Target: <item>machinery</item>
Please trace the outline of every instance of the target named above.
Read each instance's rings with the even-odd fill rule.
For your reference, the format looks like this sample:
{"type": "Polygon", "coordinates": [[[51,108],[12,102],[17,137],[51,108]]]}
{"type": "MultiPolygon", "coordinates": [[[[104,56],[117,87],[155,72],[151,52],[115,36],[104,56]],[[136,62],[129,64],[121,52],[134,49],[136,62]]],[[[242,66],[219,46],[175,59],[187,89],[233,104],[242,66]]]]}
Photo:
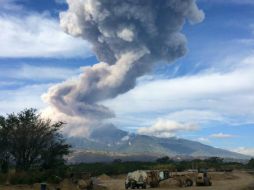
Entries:
{"type": "Polygon", "coordinates": [[[146,172],[148,176],[147,181],[147,183],[151,186],[149,187],[155,188],[153,187],[158,187],[161,180],[163,180],[162,176],[163,174],[164,173],[159,171],[153,170],[149,171],[146,172]]]}
{"type": "Polygon", "coordinates": [[[144,171],[139,170],[134,172],[128,173],[125,183],[125,187],[126,189],[130,188],[132,189],[139,188],[146,189],[147,187],[148,186],[154,188],[154,187],[158,187],[160,182],[169,178],[170,178],[169,171],[150,170],[144,171]]]}
{"type": "Polygon", "coordinates": [[[196,180],[196,186],[210,186],[212,185],[211,178],[207,173],[208,172],[201,172],[199,173],[198,174],[196,180]]]}
{"type": "Polygon", "coordinates": [[[142,187],[140,188],[145,189],[146,189],[148,181],[148,176],[146,172],[144,171],[139,170],[134,172],[128,173],[125,183],[125,187],[126,189],[130,188],[133,189],[142,187]]]}
{"type": "Polygon", "coordinates": [[[196,174],[194,172],[193,174],[187,173],[181,173],[165,171],[154,170],[150,170],[146,171],[139,170],[134,172],[128,173],[125,183],[125,187],[126,189],[131,188],[131,189],[140,188],[146,189],[148,186],[152,188],[155,188],[159,186],[160,182],[166,180],[170,178],[173,178],[178,181],[180,187],[188,187],[193,186],[195,179],[196,174]]]}

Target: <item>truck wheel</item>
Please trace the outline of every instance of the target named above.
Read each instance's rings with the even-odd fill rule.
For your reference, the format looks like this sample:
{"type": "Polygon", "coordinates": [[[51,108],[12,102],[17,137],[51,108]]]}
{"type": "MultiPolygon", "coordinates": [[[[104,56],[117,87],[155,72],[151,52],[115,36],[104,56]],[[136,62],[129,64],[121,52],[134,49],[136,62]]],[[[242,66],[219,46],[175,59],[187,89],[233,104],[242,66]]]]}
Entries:
{"type": "Polygon", "coordinates": [[[142,189],[146,189],[146,184],[143,184],[142,189]]]}
{"type": "Polygon", "coordinates": [[[205,178],[204,181],[204,185],[206,186],[210,186],[210,183],[208,178],[205,178]]]}
{"type": "Polygon", "coordinates": [[[193,181],[190,179],[188,179],[185,181],[186,187],[190,187],[193,186],[193,181]]]}

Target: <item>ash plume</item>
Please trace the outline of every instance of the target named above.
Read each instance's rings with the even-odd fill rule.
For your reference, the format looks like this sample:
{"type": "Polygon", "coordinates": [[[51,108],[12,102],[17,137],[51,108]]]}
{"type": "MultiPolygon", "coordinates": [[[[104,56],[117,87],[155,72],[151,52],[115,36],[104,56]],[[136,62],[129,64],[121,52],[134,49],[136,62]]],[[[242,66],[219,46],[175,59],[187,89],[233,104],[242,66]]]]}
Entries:
{"type": "Polygon", "coordinates": [[[204,13],[198,8],[195,0],[68,0],[69,10],[60,14],[60,23],[65,32],[73,36],[80,37],[91,43],[94,51],[100,63],[90,67],[86,67],[83,74],[77,80],[67,81],[52,87],[44,97],[50,106],[69,116],[78,116],[98,121],[114,117],[114,113],[108,108],[101,104],[102,101],[113,98],[130,90],[135,87],[137,78],[150,72],[155,64],[161,61],[169,63],[186,54],[186,38],[181,32],[184,24],[187,20],[192,24],[201,22],[204,18],[204,13]]]}

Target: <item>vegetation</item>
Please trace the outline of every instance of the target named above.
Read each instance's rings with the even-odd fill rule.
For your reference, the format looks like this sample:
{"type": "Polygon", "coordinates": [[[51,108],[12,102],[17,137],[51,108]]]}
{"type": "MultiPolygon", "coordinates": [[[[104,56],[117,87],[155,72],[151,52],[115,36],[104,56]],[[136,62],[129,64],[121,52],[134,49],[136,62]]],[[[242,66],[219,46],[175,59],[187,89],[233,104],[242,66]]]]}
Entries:
{"type": "Polygon", "coordinates": [[[247,165],[249,169],[254,169],[254,158],[252,158],[248,163],[247,165]]]}
{"type": "Polygon", "coordinates": [[[17,114],[11,114],[6,117],[0,116],[0,184],[5,183],[7,179],[12,184],[31,184],[44,181],[56,183],[70,173],[89,173],[95,176],[103,174],[114,175],[125,174],[137,170],[150,170],[163,169],[173,171],[182,171],[190,169],[213,169],[217,171],[229,171],[235,169],[254,169],[254,159],[251,159],[246,165],[234,162],[224,162],[222,158],[215,157],[204,160],[199,159],[188,161],[177,161],[173,160],[167,156],[157,159],[156,162],[124,162],[118,158],[111,163],[102,163],[80,164],[67,166],[65,165],[64,156],[68,154],[70,147],[64,140],[59,131],[64,123],[60,122],[53,123],[49,120],[42,119],[35,109],[27,109],[17,114]],[[10,168],[14,171],[6,174],[10,168]]]}
{"type": "Polygon", "coordinates": [[[167,156],[164,157],[160,158],[159,158],[155,161],[158,163],[171,163],[174,161],[172,160],[167,156]]]}
{"type": "Polygon", "coordinates": [[[213,169],[219,171],[230,171],[234,169],[245,169],[246,167],[244,164],[232,162],[223,162],[223,160],[215,157],[204,160],[199,160],[199,159],[188,161],[175,161],[164,157],[159,159],[155,162],[117,162],[115,161],[111,163],[84,163],[70,166],[71,172],[81,172],[90,173],[94,176],[101,175],[101,174],[114,175],[125,174],[137,170],[154,170],[158,169],[163,170],[163,169],[173,171],[182,171],[190,169],[213,169]]]}
{"type": "Polygon", "coordinates": [[[65,163],[64,156],[69,153],[70,146],[66,144],[62,136],[59,132],[64,123],[60,122],[53,123],[49,120],[42,119],[35,109],[27,109],[17,114],[11,114],[6,117],[0,116],[0,166],[2,173],[7,173],[10,165],[15,168],[16,173],[12,175],[11,182],[15,183],[15,181],[19,184],[22,180],[30,183],[39,180],[38,178],[52,174],[64,169],[65,168],[64,161],[65,163]]]}

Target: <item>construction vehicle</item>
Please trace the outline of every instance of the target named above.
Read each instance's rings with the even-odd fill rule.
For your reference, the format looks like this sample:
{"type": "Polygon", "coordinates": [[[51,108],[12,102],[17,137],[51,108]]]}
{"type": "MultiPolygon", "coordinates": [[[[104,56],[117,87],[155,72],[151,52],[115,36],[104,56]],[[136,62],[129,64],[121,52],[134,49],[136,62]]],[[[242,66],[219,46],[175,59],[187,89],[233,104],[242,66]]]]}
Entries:
{"type": "Polygon", "coordinates": [[[192,176],[184,174],[176,174],[171,177],[176,180],[177,182],[178,180],[179,187],[189,187],[193,186],[194,181],[192,176]]]}
{"type": "Polygon", "coordinates": [[[191,186],[193,185],[193,181],[192,178],[187,175],[183,175],[171,172],[165,170],[163,171],[155,170],[151,170],[143,171],[139,170],[134,172],[128,173],[125,183],[125,187],[126,189],[131,188],[131,189],[140,188],[146,189],[148,186],[152,188],[155,188],[159,186],[160,182],[166,180],[170,178],[175,178],[179,183],[181,187],[186,187],[191,186]]]}
{"type": "Polygon", "coordinates": [[[197,175],[196,182],[196,186],[210,186],[212,185],[211,178],[207,173],[208,172],[199,172],[197,175]]]}
{"type": "Polygon", "coordinates": [[[146,189],[147,187],[148,186],[154,188],[154,187],[158,187],[160,182],[161,181],[169,178],[169,172],[165,171],[151,170],[143,171],[139,170],[134,172],[128,173],[127,178],[125,182],[125,187],[126,189],[131,188],[131,189],[140,188],[146,189]]]}
{"type": "Polygon", "coordinates": [[[128,173],[125,183],[125,187],[126,189],[130,188],[133,189],[138,188],[138,190],[141,186],[142,189],[146,189],[148,181],[148,176],[146,172],[144,171],[139,170],[134,172],[128,173]]]}
{"type": "Polygon", "coordinates": [[[147,182],[148,185],[153,188],[158,187],[161,180],[163,180],[162,178],[163,172],[158,171],[154,170],[149,170],[151,171],[146,171],[147,175],[148,175],[147,182]]]}
{"type": "Polygon", "coordinates": [[[126,189],[131,188],[131,189],[140,188],[146,189],[148,186],[152,188],[155,188],[159,186],[160,182],[166,180],[170,178],[174,179],[178,181],[180,187],[188,187],[193,186],[194,182],[196,178],[196,173],[184,172],[179,172],[181,173],[175,172],[170,172],[166,170],[162,171],[156,170],[149,170],[145,171],[139,170],[134,172],[128,173],[125,183],[125,187],[126,189]]]}

